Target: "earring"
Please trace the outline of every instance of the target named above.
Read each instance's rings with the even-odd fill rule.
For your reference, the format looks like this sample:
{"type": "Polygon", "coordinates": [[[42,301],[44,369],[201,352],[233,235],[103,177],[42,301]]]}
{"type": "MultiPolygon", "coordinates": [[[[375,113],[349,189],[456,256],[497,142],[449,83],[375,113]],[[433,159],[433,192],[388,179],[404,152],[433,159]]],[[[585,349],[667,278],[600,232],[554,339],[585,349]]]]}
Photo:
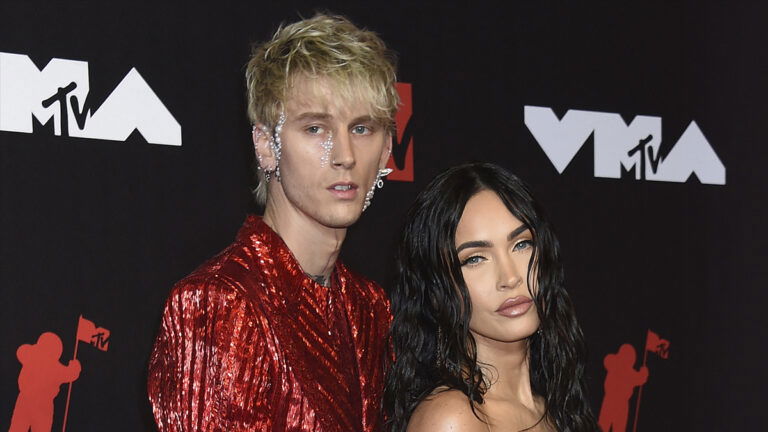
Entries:
{"type": "Polygon", "coordinates": [[[270,141],[273,151],[275,155],[276,163],[274,173],[275,171],[275,177],[279,183],[281,180],[280,169],[279,164],[281,156],[282,143],[281,140],[281,134],[283,126],[286,120],[286,116],[284,112],[281,112],[277,123],[275,126],[273,135],[270,141]]]}
{"type": "Polygon", "coordinates": [[[384,183],[382,178],[390,174],[393,170],[389,168],[385,168],[378,171],[376,179],[367,193],[366,193],[364,205],[362,210],[365,211],[370,205],[375,192],[376,187],[383,188],[384,183]]]}
{"type": "MultiPolygon", "coordinates": [[[[272,174],[272,170],[268,170],[264,168],[263,164],[262,155],[258,150],[255,142],[254,143],[254,149],[258,162],[257,166],[257,170],[264,171],[265,183],[269,183],[272,174]]],[[[257,141],[262,137],[269,135],[268,129],[264,126],[258,127],[254,125],[252,128],[252,132],[257,134],[253,141],[257,141]]]]}

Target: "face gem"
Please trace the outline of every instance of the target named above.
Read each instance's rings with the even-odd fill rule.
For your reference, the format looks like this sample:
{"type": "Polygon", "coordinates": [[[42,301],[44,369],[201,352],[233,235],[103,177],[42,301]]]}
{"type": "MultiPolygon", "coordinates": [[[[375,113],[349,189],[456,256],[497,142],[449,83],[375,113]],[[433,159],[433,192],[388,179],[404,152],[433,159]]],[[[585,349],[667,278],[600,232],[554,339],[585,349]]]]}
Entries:
{"type": "Polygon", "coordinates": [[[331,162],[330,157],[333,147],[333,135],[332,131],[329,131],[326,139],[320,144],[323,149],[323,153],[321,156],[321,167],[325,167],[331,162]]]}

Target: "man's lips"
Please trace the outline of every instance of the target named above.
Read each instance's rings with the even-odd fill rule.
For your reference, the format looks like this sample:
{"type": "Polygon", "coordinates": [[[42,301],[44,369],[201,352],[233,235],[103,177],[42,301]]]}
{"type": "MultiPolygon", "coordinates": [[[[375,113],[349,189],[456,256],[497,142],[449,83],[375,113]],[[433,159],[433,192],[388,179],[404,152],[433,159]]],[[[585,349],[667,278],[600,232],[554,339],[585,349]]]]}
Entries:
{"type": "Polygon", "coordinates": [[[499,314],[508,317],[516,317],[525,314],[533,304],[533,300],[525,296],[515,296],[504,301],[500,307],[495,312],[499,314]]]}
{"type": "Polygon", "coordinates": [[[355,183],[349,182],[337,182],[328,187],[327,190],[331,192],[335,197],[344,200],[350,200],[355,198],[357,194],[358,187],[355,183]]]}

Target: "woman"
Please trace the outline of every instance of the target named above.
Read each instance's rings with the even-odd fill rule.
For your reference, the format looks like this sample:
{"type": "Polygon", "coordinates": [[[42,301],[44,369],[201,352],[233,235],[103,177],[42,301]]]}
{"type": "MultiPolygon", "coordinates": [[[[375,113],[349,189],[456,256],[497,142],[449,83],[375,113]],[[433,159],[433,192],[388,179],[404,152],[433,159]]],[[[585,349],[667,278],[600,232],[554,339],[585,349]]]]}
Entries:
{"type": "Polygon", "coordinates": [[[391,334],[396,360],[389,371],[384,403],[390,431],[472,431],[594,431],[598,429],[585,395],[583,336],[564,286],[558,243],[527,187],[516,176],[493,164],[473,163],[451,168],[434,179],[419,196],[407,216],[398,254],[398,275],[391,295],[393,318],[391,334]]]}

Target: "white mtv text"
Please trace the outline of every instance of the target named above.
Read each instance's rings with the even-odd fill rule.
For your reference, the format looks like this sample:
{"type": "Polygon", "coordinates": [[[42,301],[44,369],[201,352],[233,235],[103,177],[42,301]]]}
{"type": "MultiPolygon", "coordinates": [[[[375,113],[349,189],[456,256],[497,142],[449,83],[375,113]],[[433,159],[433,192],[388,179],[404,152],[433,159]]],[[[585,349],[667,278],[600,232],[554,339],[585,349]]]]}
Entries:
{"type": "Polygon", "coordinates": [[[131,69],[102,103],[97,105],[88,99],[89,89],[89,73],[88,62],[54,58],[41,70],[25,55],[0,52],[0,130],[14,132],[33,133],[33,116],[41,124],[45,125],[53,119],[54,135],[117,141],[125,141],[134,130],[138,131],[148,143],[181,146],[181,126],[135,68],[131,69]],[[90,106],[99,106],[93,113],[90,106]]]}
{"type": "Polygon", "coordinates": [[[558,172],[562,173],[592,134],[594,143],[594,177],[621,179],[622,166],[627,174],[633,171],[635,179],[668,182],[686,182],[693,173],[702,184],[726,185],[726,169],[695,121],[691,122],[666,156],[660,156],[662,117],[637,115],[628,125],[619,114],[593,111],[568,110],[560,120],[550,107],[524,106],[524,123],[558,172]]]}

